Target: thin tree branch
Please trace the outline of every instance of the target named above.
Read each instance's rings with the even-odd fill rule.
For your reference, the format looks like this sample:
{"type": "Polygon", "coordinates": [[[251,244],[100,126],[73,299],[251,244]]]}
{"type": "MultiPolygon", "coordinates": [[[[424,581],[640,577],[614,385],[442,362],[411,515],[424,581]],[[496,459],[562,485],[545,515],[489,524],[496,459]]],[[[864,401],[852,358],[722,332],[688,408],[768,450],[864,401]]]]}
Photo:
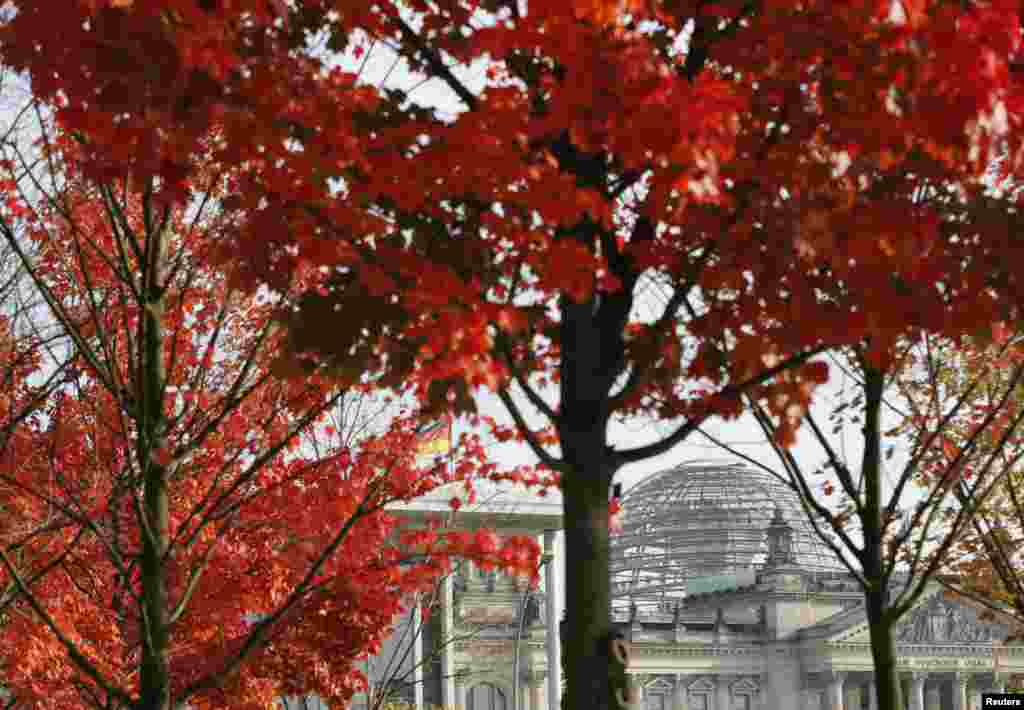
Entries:
{"type": "MultiPolygon", "coordinates": [[[[710,404],[705,413],[691,417],[673,432],[658,442],[629,449],[613,451],[613,456],[620,464],[633,463],[666,453],[695,431],[714,413],[710,404]]],[[[779,365],[765,370],[755,376],[735,385],[729,385],[716,395],[715,399],[741,395],[751,387],[764,383],[781,373],[804,363],[825,350],[827,346],[819,346],[789,358],[779,365]]]]}
{"type": "Polygon", "coordinates": [[[529,427],[518,406],[514,401],[505,386],[497,390],[497,394],[512,417],[518,429],[533,452],[544,466],[556,471],[562,470],[563,462],[545,450],[536,437],[536,433],[529,427]]]}
{"type": "Polygon", "coordinates": [[[0,558],[15,582],[20,592],[36,614],[50,630],[78,668],[97,683],[106,692],[117,699],[126,706],[131,706],[133,702],[132,698],[122,690],[111,684],[78,648],[76,644],[67,637],[28,587],[11,561],[6,551],[0,546],[0,558]]]}

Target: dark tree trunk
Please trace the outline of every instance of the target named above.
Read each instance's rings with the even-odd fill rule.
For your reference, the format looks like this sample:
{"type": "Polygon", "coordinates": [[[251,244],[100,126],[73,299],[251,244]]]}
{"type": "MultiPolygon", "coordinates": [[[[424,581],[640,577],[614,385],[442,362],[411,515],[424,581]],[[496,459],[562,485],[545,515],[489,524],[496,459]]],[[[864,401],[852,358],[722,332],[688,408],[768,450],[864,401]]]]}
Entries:
{"type": "Polygon", "coordinates": [[[887,618],[885,611],[886,599],[880,594],[869,592],[866,596],[867,615],[870,629],[870,638],[876,685],[876,693],[879,710],[903,710],[903,697],[896,665],[896,657],[892,623],[887,618]]]}
{"type": "Polygon", "coordinates": [[[876,689],[879,710],[903,710],[902,693],[897,673],[893,629],[894,622],[888,609],[890,578],[885,569],[885,560],[882,493],[883,477],[881,450],[881,413],[884,388],[884,373],[865,365],[865,410],[864,433],[865,449],[862,462],[862,472],[865,488],[865,509],[862,517],[864,540],[862,563],[868,587],[865,591],[865,601],[875,673],[876,689]]]}
{"type": "Polygon", "coordinates": [[[563,491],[565,524],[567,632],[563,643],[566,662],[565,668],[567,684],[565,707],[571,710],[616,710],[609,681],[611,670],[608,666],[607,643],[612,631],[611,616],[609,565],[608,493],[612,473],[595,461],[594,467],[564,477],[563,491]]]}
{"type": "Polygon", "coordinates": [[[612,479],[619,465],[606,441],[611,390],[624,365],[622,332],[631,302],[631,291],[614,296],[595,296],[591,302],[575,303],[566,298],[561,305],[561,398],[557,422],[563,462],[562,485],[566,549],[566,595],[567,629],[564,645],[566,664],[566,709],[571,710],[621,710],[616,697],[625,691],[622,665],[614,661],[609,651],[612,638],[608,511],[612,479]]]}
{"type": "Polygon", "coordinates": [[[163,408],[165,373],[164,325],[162,321],[165,305],[161,277],[165,234],[155,233],[150,237],[158,242],[150,247],[145,271],[142,362],[138,386],[139,390],[137,420],[139,431],[139,458],[143,471],[143,505],[138,514],[142,529],[141,572],[141,598],[142,640],[140,678],[140,692],[136,710],[171,710],[170,670],[168,660],[169,640],[169,619],[166,559],[169,542],[169,505],[167,469],[155,455],[166,443],[166,420],[163,408]]]}

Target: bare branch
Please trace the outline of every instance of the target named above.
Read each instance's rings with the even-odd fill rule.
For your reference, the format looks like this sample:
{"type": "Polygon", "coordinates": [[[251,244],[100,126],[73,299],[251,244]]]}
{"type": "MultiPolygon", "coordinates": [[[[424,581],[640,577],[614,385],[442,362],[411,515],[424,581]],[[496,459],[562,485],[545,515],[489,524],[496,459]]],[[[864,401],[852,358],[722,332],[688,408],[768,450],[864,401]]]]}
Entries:
{"type": "Polygon", "coordinates": [[[506,409],[513,418],[518,429],[533,452],[544,466],[557,471],[561,470],[562,462],[544,449],[537,438],[536,433],[531,430],[521,412],[509,393],[507,388],[499,388],[497,392],[506,409]]]}
{"type": "MultiPolygon", "coordinates": [[[[713,403],[708,405],[706,413],[690,417],[672,433],[658,442],[630,449],[616,450],[613,457],[622,464],[637,462],[666,453],[699,428],[713,413],[713,403]]],[[[731,384],[715,395],[715,398],[724,398],[742,395],[749,388],[765,383],[783,372],[806,362],[826,349],[823,345],[793,356],[781,363],[737,384],[731,384]]]]}
{"type": "Polygon", "coordinates": [[[11,575],[21,594],[37,615],[51,631],[76,665],[80,669],[107,693],[116,698],[122,703],[129,706],[133,703],[132,698],[118,688],[102,675],[92,662],[80,651],[76,644],[67,637],[39,601],[21,576],[4,549],[0,546],[0,559],[11,575]]]}

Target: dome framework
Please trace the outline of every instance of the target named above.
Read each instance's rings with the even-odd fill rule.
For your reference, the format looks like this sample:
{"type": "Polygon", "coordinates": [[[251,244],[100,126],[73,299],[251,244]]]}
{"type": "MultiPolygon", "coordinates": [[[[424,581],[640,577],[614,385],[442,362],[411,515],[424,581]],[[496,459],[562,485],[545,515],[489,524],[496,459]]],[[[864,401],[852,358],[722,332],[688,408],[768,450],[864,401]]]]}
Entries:
{"type": "Polygon", "coordinates": [[[840,568],[832,551],[820,540],[805,515],[796,493],[768,473],[736,463],[691,462],[654,474],[631,487],[622,498],[622,531],[611,537],[611,574],[613,607],[619,609],[634,604],[638,609],[667,608],[685,596],[696,579],[728,575],[750,576],[751,571],[763,568],[768,554],[767,529],[777,509],[792,531],[793,560],[804,572],[836,572],[840,568]]]}

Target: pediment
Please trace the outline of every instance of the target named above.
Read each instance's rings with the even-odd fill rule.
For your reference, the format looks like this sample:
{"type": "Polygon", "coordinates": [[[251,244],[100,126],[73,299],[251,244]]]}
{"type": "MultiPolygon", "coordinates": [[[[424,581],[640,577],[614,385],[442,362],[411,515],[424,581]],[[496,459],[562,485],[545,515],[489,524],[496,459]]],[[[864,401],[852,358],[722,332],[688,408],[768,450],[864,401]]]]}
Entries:
{"type": "MultiPolygon", "coordinates": [[[[942,587],[936,586],[926,592],[922,599],[899,621],[894,630],[894,641],[898,644],[966,644],[989,643],[1006,640],[1010,633],[1010,625],[981,618],[983,613],[965,600],[949,598],[942,587]]],[[[857,621],[829,636],[829,641],[841,642],[866,643],[870,641],[870,632],[862,607],[857,621]]]]}
{"type": "Polygon", "coordinates": [[[758,685],[749,678],[743,678],[732,684],[731,688],[732,694],[756,694],[760,691],[758,685]]]}
{"type": "Polygon", "coordinates": [[[912,609],[900,622],[895,630],[895,642],[900,643],[988,643],[1005,640],[1010,631],[1008,626],[992,621],[982,620],[980,611],[961,600],[950,599],[942,590],[937,590],[912,609]]]}
{"type": "Polygon", "coordinates": [[[710,692],[715,690],[715,683],[708,678],[702,676],[687,686],[688,691],[695,692],[701,692],[703,691],[710,692]]]}
{"type": "Polygon", "coordinates": [[[662,676],[655,677],[644,685],[644,689],[648,692],[652,691],[661,692],[670,692],[674,690],[675,684],[669,677],[662,676]]]}

